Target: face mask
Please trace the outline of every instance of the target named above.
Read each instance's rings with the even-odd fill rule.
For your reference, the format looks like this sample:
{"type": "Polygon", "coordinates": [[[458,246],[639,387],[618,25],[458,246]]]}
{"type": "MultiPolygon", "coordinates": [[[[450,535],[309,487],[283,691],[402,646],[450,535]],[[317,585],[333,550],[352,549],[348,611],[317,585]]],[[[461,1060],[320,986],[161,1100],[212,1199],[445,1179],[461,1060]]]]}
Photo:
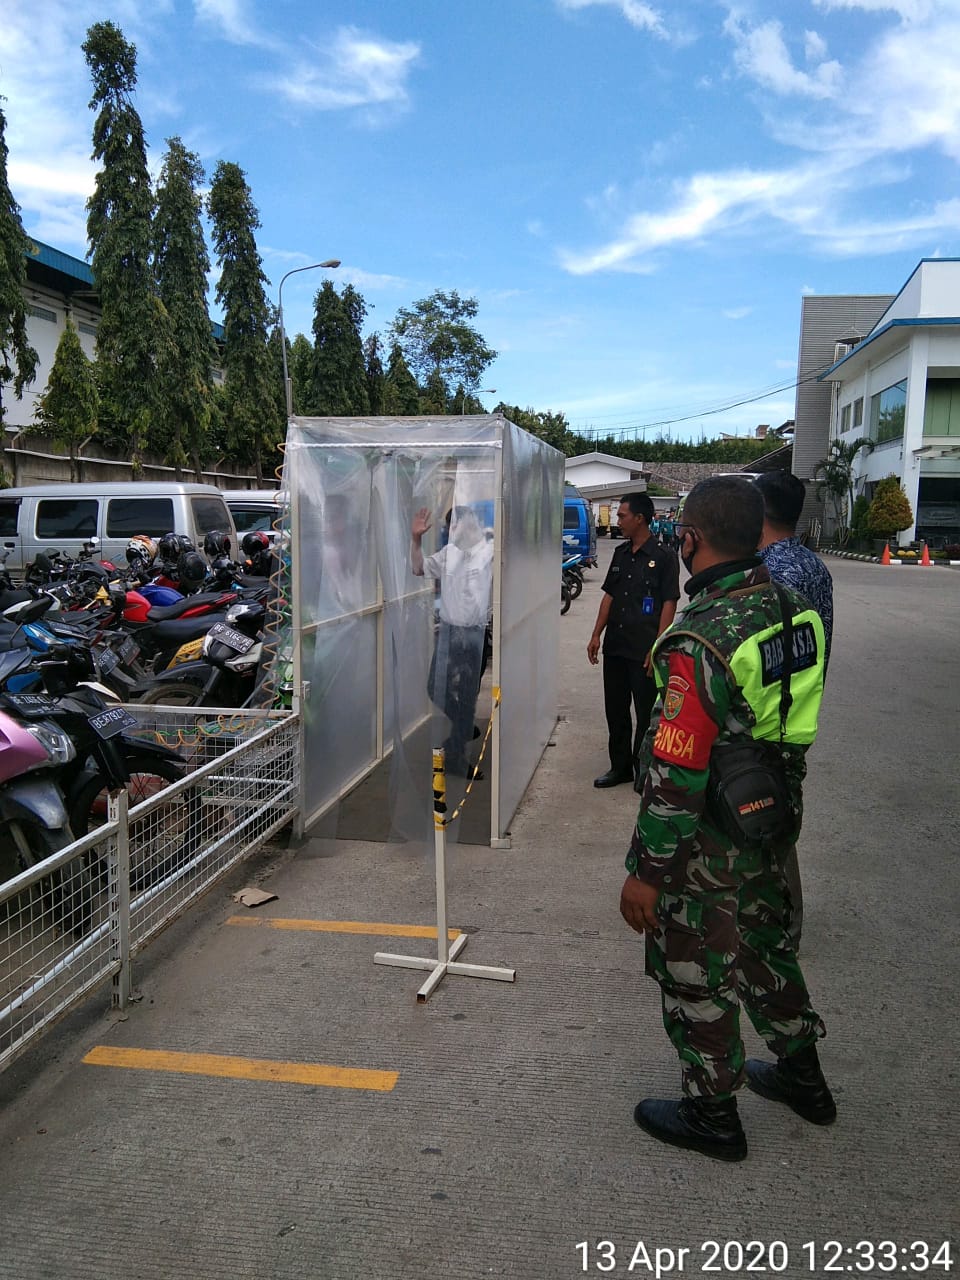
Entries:
{"type": "Polygon", "coordinates": [[[695,536],[691,533],[687,535],[691,538],[691,551],[689,555],[685,554],[681,549],[681,559],[688,573],[694,574],[693,563],[697,550],[697,541],[695,536]]]}

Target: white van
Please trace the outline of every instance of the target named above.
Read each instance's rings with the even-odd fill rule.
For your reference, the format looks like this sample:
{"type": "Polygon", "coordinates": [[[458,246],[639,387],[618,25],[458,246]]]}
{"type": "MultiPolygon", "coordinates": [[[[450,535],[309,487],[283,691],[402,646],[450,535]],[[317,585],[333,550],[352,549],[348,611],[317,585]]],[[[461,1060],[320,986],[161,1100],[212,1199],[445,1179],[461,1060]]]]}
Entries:
{"type": "Polygon", "coordinates": [[[87,541],[96,536],[100,541],[100,556],[124,564],[126,544],[136,533],[158,538],[169,532],[187,535],[201,550],[205,533],[218,530],[229,534],[236,555],[237,542],[236,529],[222,494],[216,487],[193,483],[128,481],[116,483],[64,483],[0,489],[0,545],[10,549],[6,567],[13,573],[21,572],[42,552],[47,554],[55,550],[75,558],[87,541]]]}
{"type": "Polygon", "coordinates": [[[239,538],[249,531],[263,531],[275,542],[277,535],[276,526],[286,513],[288,498],[287,492],[277,489],[264,490],[222,490],[222,495],[232,515],[239,538]]]}

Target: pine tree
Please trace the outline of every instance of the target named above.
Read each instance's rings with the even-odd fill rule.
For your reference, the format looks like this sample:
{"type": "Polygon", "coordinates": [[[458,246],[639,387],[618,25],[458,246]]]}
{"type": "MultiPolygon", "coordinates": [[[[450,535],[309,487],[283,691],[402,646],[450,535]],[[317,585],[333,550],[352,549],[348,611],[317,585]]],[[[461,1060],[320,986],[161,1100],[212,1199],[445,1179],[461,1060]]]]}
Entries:
{"type": "Polygon", "coordinates": [[[419,413],[426,415],[447,415],[449,408],[446,384],[439,369],[433,369],[428,376],[419,401],[419,413]]]}
{"type": "Polygon", "coordinates": [[[891,475],[879,480],[867,514],[867,526],[872,536],[880,538],[889,538],[913,525],[913,513],[908,499],[895,475],[891,475]]]}
{"type": "Polygon", "coordinates": [[[216,300],[224,306],[224,374],[225,432],[229,451],[236,458],[255,465],[258,481],[262,481],[265,460],[272,473],[275,453],[284,431],[283,417],[278,415],[276,389],[266,337],[271,313],[263,287],[267,283],[254,235],[261,223],[242,169],[234,163],[221,161],[216,169],[207,204],[214,228],[214,245],[221,273],[216,290],[216,300]]]}
{"type": "Polygon", "coordinates": [[[2,394],[4,385],[12,379],[15,397],[20,400],[25,386],[34,380],[39,356],[27,340],[25,303],[23,290],[26,283],[26,256],[30,243],[23,229],[19,208],[8,185],[7,170],[8,151],[5,140],[6,118],[0,109],[0,430],[2,430],[4,412],[2,394]]]}
{"type": "Polygon", "coordinates": [[[161,401],[156,354],[162,343],[163,310],[156,295],[151,261],[153,198],[148,172],[143,127],[131,97],[137,82],[136,49],[112,22],[101,22],[89,27],[83,49],[94,82],[90,108],[99,110],[93,129],[93,158],[102,163],[88,207],[87,231],[92,252],[91,265],[102,306],[97,338],[98,374],[102,397],[101,426],[109,442],[132,457],[134,476],[142,469],[142,454],[161,401]]]}
{"type": "Polygon", "coordinates": [[[378,333],[371,333],[365,341],[363,346],[366,371],[366,380],[370,415],[378,416],[384,413],[385,384],[385,373],[381,357],[380,339],[378,333]]]}
{"type": "Polygon", "coordinates": [[[310,412],[323,416],[349,416],[355,412],[354,385],[356,372],[355,349],[360,340],[349,310],[331,282],[326,279],[316,294],[313,324],[314,350],[310,412]]]}
{"type": "Polygon", "coordinates": [[[310,341],[302,334],[297,334],[288,351],[288,367],[292,383],[294,411],[297,415],[313,413],[313,409],[307,407],[311,393],[314,352],[310,341]]]}
{"type": "Polygon", "coordinates": [[[198,190],[205,177],[199,158],[176,137],[169,139],[158,186],[154,231],[154,258],[158,292],[170,321],[170,343],[172,359],[164,362],[161,371],[163,381],[162,414],[151,442],[162,445],[179,478],[189,459],[196,479],[200,480],[211,413],[212,370],[216,357],[206,297],[209,262],[201,220],[202,203],[198,190]]]}
{"type": "Polygon", "coordinates": [[[398,342],[394,341],[391,346],[384,390],[384,412],[389,415],[400,416],[417,415],[420,411],[420,401],[419,388],[405,360],[402,349],[398,342]]]}
{"type": "Polygon", "coordinates": [[[346,334],[346,347],[345,390],[351,414],[359,416],[369,413],[369,396],[367,384],[366,364],[361,333],[362,325],[367,313],[367,307],[362,295],[349,283],[342,292],[341,301],[350,326],[346,334]]]}
{"type": "Polygon", "coordinates": [[[93,366],[83,351],[77,330],[68,315],[64,330],[58,343],[46,390],[39,400],[34,415],[38,424],[58,442],[69,447],[71,481],[78,481],[77,446],[96,431],[99,405],[99,398],[93,366]]]}

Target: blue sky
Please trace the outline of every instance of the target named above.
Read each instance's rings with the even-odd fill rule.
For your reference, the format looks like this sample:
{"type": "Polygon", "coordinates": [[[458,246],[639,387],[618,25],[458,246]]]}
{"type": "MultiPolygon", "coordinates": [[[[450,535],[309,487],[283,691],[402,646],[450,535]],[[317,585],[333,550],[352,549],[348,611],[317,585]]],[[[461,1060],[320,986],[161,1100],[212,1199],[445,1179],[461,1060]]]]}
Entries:
{"type": "MultiPolygon", "coordinates": [[[[398,308],[441,288],[478,298],[477,326],[500,355],[483,382],[497,401],[564,411],[573,425],[638,436],[668,418],[681,438],[778,424],[793,414],[800,303],[803,293],[895,293],[921,257],[960,255],[960,0],[352,0],[118,0],[5,0],[0,35],[0,87],[8,122],[9,178],[28,233],[80,257],[86,253],[84,202],[92,187],[90,80],[80,47],[89,23],[110,18],[138,46],[138,103],[156,172],[168,137],[178,134],[211,172],[221,158],[243,167],[261,216],[258,245],[273,288],[290,268],[337,257],[336,283],[353,282],[372,307],[367,325],[384,331],[398,308]],[[764,392],[767,397],[721,414],[708,411],[764,392]]],[[[305,272],[283,287],[287,333],[308,332],[320,273],[305,272]]]]}

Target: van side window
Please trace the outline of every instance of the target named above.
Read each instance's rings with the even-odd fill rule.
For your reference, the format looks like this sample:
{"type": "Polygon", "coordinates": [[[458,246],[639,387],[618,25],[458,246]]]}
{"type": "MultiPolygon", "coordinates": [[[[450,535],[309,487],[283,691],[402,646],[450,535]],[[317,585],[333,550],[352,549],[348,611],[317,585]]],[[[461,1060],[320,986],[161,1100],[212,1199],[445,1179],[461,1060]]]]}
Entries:
{"type": "Polygon", "coordinates": [[[219,531],[224,532],[230,530],[230,518],[226,505],[222,499],[211,497],[193,497],[191,501],[194,521],[198,532],[204,534],[208,532],[219,531]]]}
{"type": "Polygon", "coordinates": [[[45,499],[37,502],[36,537],[45,539],[88,538],[97,536],[98,499],[45,499]]]}
{"type": "Polygon", "coordinates": [[[6,499],[0,498],[0,537],[16,536],[18,532],[19,499],[6,499]]]}
{"type": "Polygon", "coordinates": [[[155,537],[174,530],[173,502],[170,498],[155,497],[151,498],[117,498],[109,500],[107,507],[106,536],[114,538],[129,538],[140,532],[155,537]]]}
{"type": "Polygon", "coordinates": [[[272,515],[270,511],[261,508],[242,508],[231,504],[231,510],[238,533],[242,534],[249,531],[263,531],[270,532],[273,528],[273,521],[279,513],[279,508],[272,515]]]}
{"type": "Polygon", "coordinates": [[[563,529],[579,529],[580,525],[580,506],[568,506],[564,505],[563,529]]]}

